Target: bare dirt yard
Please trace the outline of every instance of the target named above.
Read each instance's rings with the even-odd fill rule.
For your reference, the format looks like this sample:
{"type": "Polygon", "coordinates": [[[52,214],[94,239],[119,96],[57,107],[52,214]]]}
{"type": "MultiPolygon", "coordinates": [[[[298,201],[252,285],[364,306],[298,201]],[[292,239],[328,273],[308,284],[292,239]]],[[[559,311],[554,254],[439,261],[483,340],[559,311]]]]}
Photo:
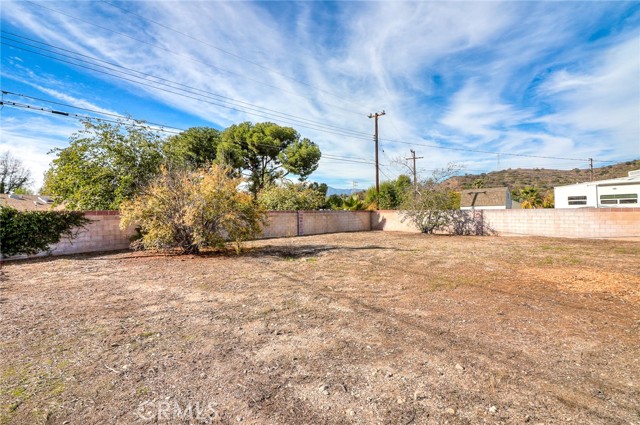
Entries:
{"type": "Polygon", "coordinates": [[[640,424],[640,242],[496,237],[451,237],[385,232],[366,232],[250,242],[244,254],[210,253],[197,257],[171,256],[126,252],[9,262],[3,267],[0,285],[0,424],[143,424],[147,423],[322,424],[456,424],[507,423],[640,424]]]}

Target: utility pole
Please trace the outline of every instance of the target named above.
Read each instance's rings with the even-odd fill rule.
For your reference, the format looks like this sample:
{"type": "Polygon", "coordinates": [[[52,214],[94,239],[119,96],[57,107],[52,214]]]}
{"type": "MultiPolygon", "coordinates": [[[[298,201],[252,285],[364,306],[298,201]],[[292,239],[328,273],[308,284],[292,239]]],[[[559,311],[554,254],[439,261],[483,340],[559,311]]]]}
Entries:
{"type": "Polygon", "coordinates": [[[409,158],[404,158],[407,160],[412,159],[413,161],[413,169],[412,167],[413,175],[413,179],[414,187],[418,186],[417,185],[417,178],[416,163],[416,159],[422,159],[425,157],[416,157],[416,153],[413,149],[409,149],[412,154],[413,155],[409,158]]]}
{"type": "Polygon", "coordinates": [[[590,174],[591,182],[593,182],[594,175],[593,164],[593,159],[591,158],[589,158],[590,168],[590,174]]]}
{"type": "Polygon", "coordinates": [[[384,110],[380,113],[376,112],[375,114],[369,114],[369,118],[375,118],[375,133],[374,137],[375,145],[375,154],[376,176],[376,195],[379,196],[379,169],[378,146],[378,117],[386,114],[384,110]]]}

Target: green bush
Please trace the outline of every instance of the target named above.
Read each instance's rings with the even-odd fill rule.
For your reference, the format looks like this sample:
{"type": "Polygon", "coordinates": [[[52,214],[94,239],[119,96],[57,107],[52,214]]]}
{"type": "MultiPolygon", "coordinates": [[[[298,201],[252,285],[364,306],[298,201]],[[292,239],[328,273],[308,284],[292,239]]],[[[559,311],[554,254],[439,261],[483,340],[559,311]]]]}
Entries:
{"type": "Polygon", "coordinates": [[[70,240],[76,237],[80,231],[90,220],[84,217],[83,212],[69,211],[20,211],[8,206],[0,206],[0,258],[14,256],[20,254],[32,255],[49,249],[50,245],[58,243],[63,237],[70,240]]]}

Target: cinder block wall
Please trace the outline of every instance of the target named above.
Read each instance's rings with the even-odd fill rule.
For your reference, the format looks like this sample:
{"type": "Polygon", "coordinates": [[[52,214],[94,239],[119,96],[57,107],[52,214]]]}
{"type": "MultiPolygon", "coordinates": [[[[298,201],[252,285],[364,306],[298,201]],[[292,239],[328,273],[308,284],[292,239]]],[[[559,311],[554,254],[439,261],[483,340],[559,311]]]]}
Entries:
{"type": "Polygon", "coordinates": [[[411,223],[407,221],[403,222],[401,214],[395,210],[380,210],[371,212],[371,229],[374,230],[391,231],[414,232],[419,233],[419,230],[414,227],[411,223]]]}
{"type": "MultiPolygon", "coordinates": [[[[483,210],[485,224],[502,236],[515,235],[584,238],[640,238],[640,208],[585,208],[583,209],[523,209],[501,210],[483,210]]],[[[374,211],[371,217],[371,226],[373,230],[418,232],[409,222],[402,222],[400,214],[396,211],[374,211]]]]}
{"type": "Polygon", "coordinates": [[[485,223],[502,235],[526,235],[581,238],[623,238],[640,237],[640,208],[584,208],[580,209],[532,209],[510,210],[484,210],[485,223]]]}
{"type": "MultiPolygon", "coordinates": [[[[494,210],[483,210],[485,223],[500,235],[515,235],[583,238],[640,238],[640,208],[622,208],[594,209],[583,209],[494,210]]],[[[344,232],[368,231],[372,230],[418,232],[409,222],[402,222],[400,214],[396,211],[279,211],[268,213],[268,221],[259,238],[271,238],[344,232]]],[[[59,255],[128,249],[130,237],[135,233],[135,225],[123,230],[119,227],[120,217],[117,211],[86,211],[86,216],[92,220],[78,237],[71,242],[64,240],[52,247],[50,255],[59,255]]],[[[39,256],[50,254],[42,252],[39,256]]]]}
{"type": "MultiPolygon", "coordinates": [[[[258,238],[294,237],[301,235],[342,232],[365,231],[371,230],[370,211],[359,211],[355,212],[345,211],[274,211],[268,213],[267,222],[258,238]]],[[[35,256],[56,255],[62,255],[128,249],[130,242],[130,237],[135,234],[135,225],[121,231],[120,226],[120,216],[118,211],[86,211],[85,216],[91,220],[84,230],[72,241],[64,240],[51,247],[50,251],[38,254],[35,256]]],[[[25,258],[25,256],[16,256],[11,259],[25,258]]]]}
{"type": "Polygon", "coordinates": [[[299,235],[308,235],[343,232],[371,231],[370,211],[299,211],[298,223],[299,235]]]}
{"type": "MultiPolygon", "coordinates": [[[[130,238],[135,232],[135,226],[131,226],[123,230],[120,229],[120,217],[118,211],[85,211],[85,217],[91,220],[76,238],[70,241],[65,239],[61,240],[58,244],[53,245],[48,252],[43,252],[35,255],[34,257],[50,255],[63,255],[102,251],[109,251],[127,249],[130,243],[130,238]]],[[[17,256],[10,259],[17,259],[24,258],[27,256],[17,256]]]]}
{"type": "Polygon", "coordinates": [[[258,238],[262,239],[266,238],[287,237],[293,237],[298,235],[298,212],[294,211],[273,211],[268,213],[267,222],[263,227],[263,230],[261,234],[258,238]]]}

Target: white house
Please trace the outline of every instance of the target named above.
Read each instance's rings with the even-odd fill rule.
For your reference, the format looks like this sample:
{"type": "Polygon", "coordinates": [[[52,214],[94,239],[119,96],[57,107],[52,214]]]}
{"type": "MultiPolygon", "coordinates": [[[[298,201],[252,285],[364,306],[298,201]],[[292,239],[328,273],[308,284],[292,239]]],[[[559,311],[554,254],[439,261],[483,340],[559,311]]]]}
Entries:
{"type": "Polygon", "coordinates": [[[624,207],[640,207],[639,201],[640,191],[640,170],[630,171],[627,177],[561,186],[554,188],[555,208],[601,208],[624,207]]]}

